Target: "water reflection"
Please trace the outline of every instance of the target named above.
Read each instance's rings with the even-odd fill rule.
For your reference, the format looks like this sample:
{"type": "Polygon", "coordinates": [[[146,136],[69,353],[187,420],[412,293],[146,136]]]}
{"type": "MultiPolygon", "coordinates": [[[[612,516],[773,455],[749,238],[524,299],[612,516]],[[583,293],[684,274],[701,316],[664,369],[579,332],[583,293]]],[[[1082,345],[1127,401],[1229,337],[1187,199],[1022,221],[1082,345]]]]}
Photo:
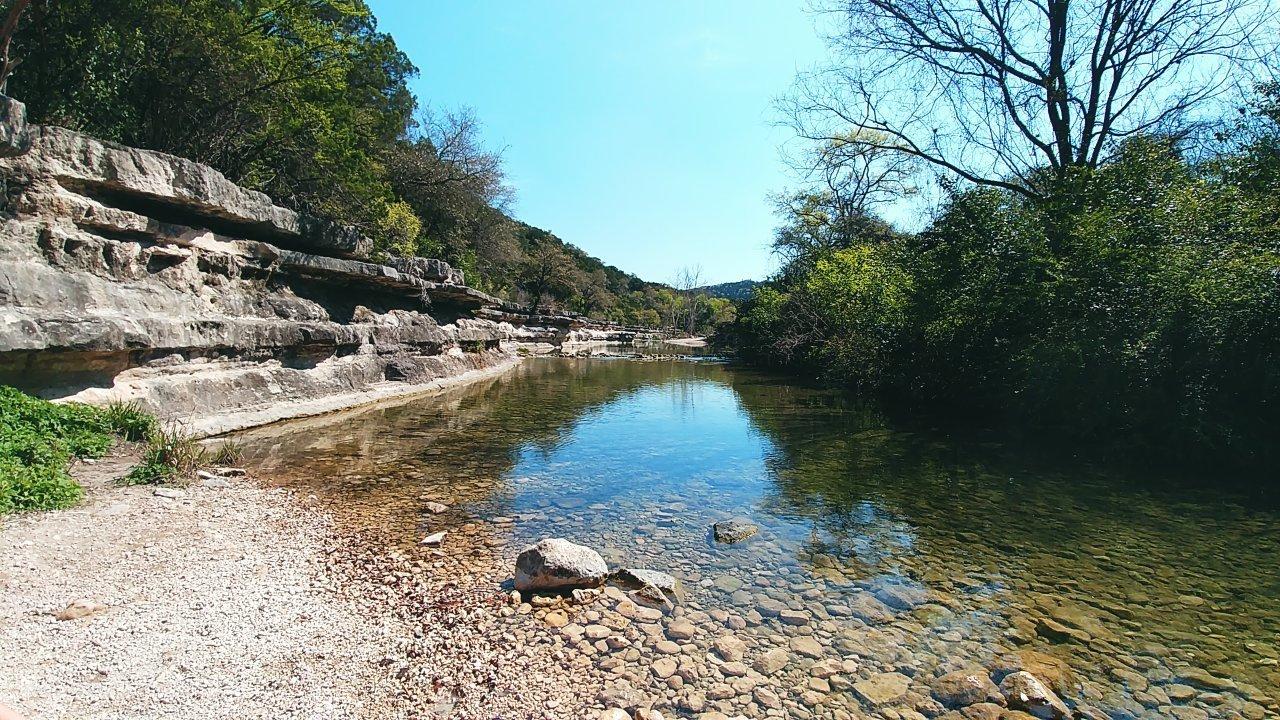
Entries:
{"type": "Polygon", "coordinates": [[[812,634],[840,653],[864,657],[864,672],[895,670],[920,679],[972,663],[990,665],[1011,651],[1035,651],[1039,663],[1066,662],[1058,687],[1075,702],[1092,704],[1118,716],[1159,717],[1184,706],[1215,718],[1257,713],[1280,682],[1280,523],[1275,509],[1258,498],[1070,466],[991,443],[961,443],[889,429],[881,417],[826,393],[714,364],[580,359],[529,360],[508,375],[449,395],[267,428],[243,436],[253,461],[269,477],[316,492],[353,529],[377,530],[411,549],[427,529],[476,534],[467,551],[508,556],[525,543],[556,534],[599,548],[611,563],[662,568],[679,576],[701,606],[728,608],[743,616],[760,643],[783,642],[788,633],[812,634]],[[762,527],[759,535],[741,546],[717,546],[706,538],[710,522],[743,514],[762,527]],[[434,517],[423,509],[428,500],[450,504],[450,512],[434,517]]]}

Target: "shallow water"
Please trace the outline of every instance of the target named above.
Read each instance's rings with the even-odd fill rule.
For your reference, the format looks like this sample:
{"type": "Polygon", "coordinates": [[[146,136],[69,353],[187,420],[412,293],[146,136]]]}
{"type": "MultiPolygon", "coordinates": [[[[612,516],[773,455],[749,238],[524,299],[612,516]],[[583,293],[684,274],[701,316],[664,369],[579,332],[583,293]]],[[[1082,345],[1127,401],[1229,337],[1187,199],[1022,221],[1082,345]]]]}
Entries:
{"type": "Polygon", "coordinates": [[[600,549],[611,564],[671,571],[702,606],[724,608],[754,619],[741,633],[782,645],[794,629],[773,619],[781,608],[804,613],[803,629],[842,655],[874,659],[864,665],[923,679],[965,665],[991,665],[1012,649],[1039,651],[1068,663],[1081,682],[1061,684],[1067,699],[1121,717],[1273,717],[1280,676],[1280,514],[1273,497],[1223,489],[1225,477],[1191,482],[1081,467],[994,443],[962,442],[891,429],[882,419],[829,393],[717,364],[588,359],[537,359],[502,377],[441,397],[285,424],[243,436],[252,463],[264,474],[328,500],[351,529],[378,528],[413,548],[426,532],[481,526],[490,537],[465,552],[497,552],[556,535],[600,549]],[[734,516],[748,517],[761,531],[743,544],[717,545],[708,536],[711,523],[734,516]],[[427,497],[453,506],[447,514],[431,517],[422,507],[427,497]]]}

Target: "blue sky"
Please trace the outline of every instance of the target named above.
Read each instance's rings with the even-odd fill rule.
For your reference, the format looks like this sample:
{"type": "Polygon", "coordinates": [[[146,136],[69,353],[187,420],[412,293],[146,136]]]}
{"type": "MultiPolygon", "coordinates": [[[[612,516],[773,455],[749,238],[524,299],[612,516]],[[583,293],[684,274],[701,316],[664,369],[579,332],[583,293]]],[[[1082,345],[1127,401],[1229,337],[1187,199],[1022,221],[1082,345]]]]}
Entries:
{"type": "Polygon", "coordinates": [[[485,139],[504,150],[505,164],[517,196],[514,215],[647,280],[669,281],[681,265],[701,264],[708,283],[763,277],[775,267],[768,246],[775,221],[766,195],[790,184],[777,150],[790,134],[774,124],[773,99],[787,91],[796,73],[820,61],[824,49],[802,0],[651,2],[369,0],[383,30],[391,33],[421,71],[413,86],[421,101],[443,108],[472,106],[485,125],[485,139]]]}

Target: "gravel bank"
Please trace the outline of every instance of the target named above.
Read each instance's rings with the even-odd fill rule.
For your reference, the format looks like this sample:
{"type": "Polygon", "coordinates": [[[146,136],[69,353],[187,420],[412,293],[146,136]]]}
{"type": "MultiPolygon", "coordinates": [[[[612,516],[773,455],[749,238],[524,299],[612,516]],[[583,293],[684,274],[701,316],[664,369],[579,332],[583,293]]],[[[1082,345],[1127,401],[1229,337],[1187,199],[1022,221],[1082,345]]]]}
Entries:
{"type": "Polygon", "coordinates": [[[393,612],[367,610],[328,589],[331,532],[324,515],[299,508],[284,491],[261,489],[249,480],[233,480],[224,488],[190,487],[177,500],[158,496],[151,487],[119,488],[111,483],[131,466],[133,456],[124,450],[95,464],[78,466],[74,472],[86,488],[85,502],[72,510],[6,518],[0,528],[0,700],[35,720],[63,718],[378,718],[399,716],[405,707],[403,686],[385,667],[412,635],[393,612]],[[57,620],[55,615],[77,600],[106,607],[79,619],[57,620]]]}

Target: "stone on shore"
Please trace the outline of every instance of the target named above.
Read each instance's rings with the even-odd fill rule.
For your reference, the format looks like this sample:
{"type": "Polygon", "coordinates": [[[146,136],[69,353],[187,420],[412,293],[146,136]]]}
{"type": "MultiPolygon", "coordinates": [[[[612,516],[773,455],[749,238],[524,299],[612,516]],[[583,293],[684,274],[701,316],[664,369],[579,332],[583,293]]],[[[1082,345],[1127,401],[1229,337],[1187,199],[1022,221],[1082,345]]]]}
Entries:
{"type": "Polygon", "coordinates": [[[520,590],[538,590],[583,587],[595,587],[604,583],[609,573],[607,565],[600,554],[591,549],[560,538],[547,538],[523,550],[516,559],[515,587],[520,590]]]}
{"type": "Polygon", "coordinates": [[[56,619],[60,621],[65,621],[79,619],[106,610],[107,606],[92,600],[84,599],[78,599],[73,601],[55,615],[56,619]]]}

